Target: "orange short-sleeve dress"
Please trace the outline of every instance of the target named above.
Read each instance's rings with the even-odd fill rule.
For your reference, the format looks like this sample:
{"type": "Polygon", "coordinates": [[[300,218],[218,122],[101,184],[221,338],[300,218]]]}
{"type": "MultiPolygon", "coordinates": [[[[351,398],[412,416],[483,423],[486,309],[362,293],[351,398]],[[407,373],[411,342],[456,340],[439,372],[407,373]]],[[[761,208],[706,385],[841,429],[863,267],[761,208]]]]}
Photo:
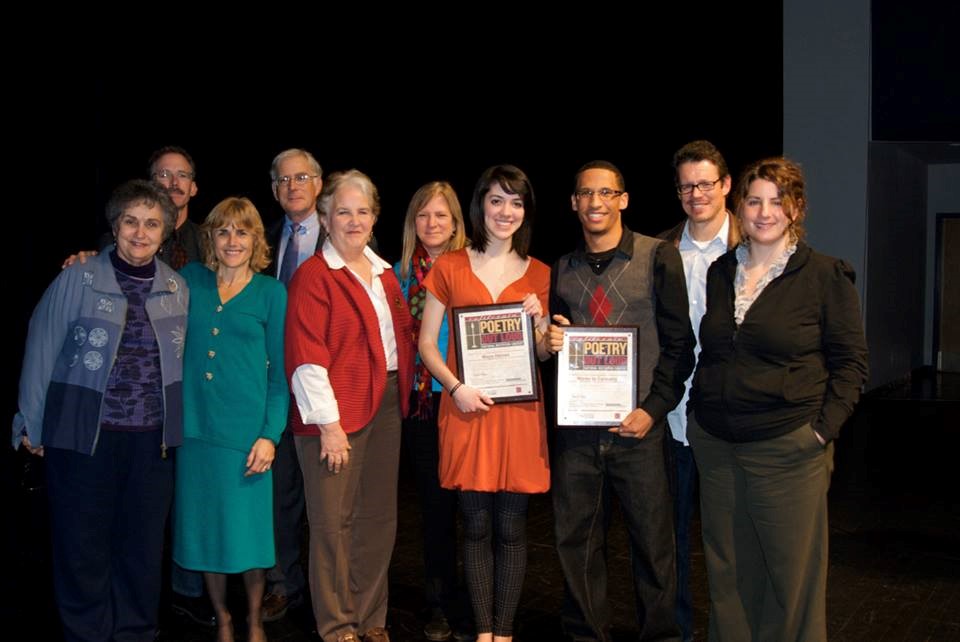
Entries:
{"type": "MultiPolygon", "coordinates": [[[[444,488],[486,492],[507,491],[522,493],[540,493],[549,490],[550,478],[545,416],[542,401],[496,404],[487,412],[461,413],[445,389],[442,394],[439,411],[439,480],[444,488]]],[[[541,262],[531,258],[525,274],[505,288],[495,302],[485,286],[472,271],[467,249],[445,253],[438,258],[424,282],[425,287],[449,310],[455,307],[519,302],[529,293],[536,292],[544,311],[547,311],[550,268],[541,262]]],[[[456,352],[451,345],[447,357],[447,365],[453,373],[457,372],[456,352]]],[[[448,314],[447,319],[451,342],[454,336],[452,316],[448,314]]]]}

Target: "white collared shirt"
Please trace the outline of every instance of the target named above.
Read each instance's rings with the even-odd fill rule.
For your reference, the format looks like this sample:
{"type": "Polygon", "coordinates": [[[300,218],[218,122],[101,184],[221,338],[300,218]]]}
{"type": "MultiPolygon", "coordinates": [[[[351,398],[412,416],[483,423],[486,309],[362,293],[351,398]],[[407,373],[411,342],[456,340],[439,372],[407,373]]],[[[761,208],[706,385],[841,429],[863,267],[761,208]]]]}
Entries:
{"type": "MultiPolygon", "coordinates": [[[[385,357],[387,371],[394,371],[398,369],[397,344],[388,300],[380,278],[384,271],[392,268],[368,246],[364,248],[364,257],[371,263],[372,284],[367,283],[348,267],[328,239],[324,242],[322,250],[324,258],[330,269],[348,269],[364,288],[376,312],[382,345],[385,357]]],[[[336,398],[330,383],[327,368],[316,364],[303,364],[296,369],[291,378],[291,388],[304,424],[327,424],[339,421],[340,417],[336,398]]]]}
{"type": "MultiPolygon", "coordinates": [[[[314,210],[307,218],[300,222],[299,238],[297,262],[298,267],[315,253],[321,230],[318,213],[314,210]]],[[[285,215],[284,222],[279,244],[275,249],[276,265],[276,272],[273,276],[279,278],[279,273],[282,266],[282,260],[290,237],[292,222],[289,217],[285,215]]]]}
{"type": "MultiPolygon", "coordinates": [[[[713,262],[727,251],[727,242],[729,234],[730,216],[725,214],[723,224],[714,237],[707,241],[695,241],[689,233],[689,221],[684,225],[678,248],[682,259],[686,281],[691,325],[697,338],[694,357],[699,358],[700,349],[699,338],[699,327],[706,310],[706,279],[708,269],[713,262]]],[[[673,438],[689,446],[686,436],[687,420],[687,406],[693,375],[685,381],[685,391],[682,399],[675,409],[670,412],[667,417],[673,438]]]]}

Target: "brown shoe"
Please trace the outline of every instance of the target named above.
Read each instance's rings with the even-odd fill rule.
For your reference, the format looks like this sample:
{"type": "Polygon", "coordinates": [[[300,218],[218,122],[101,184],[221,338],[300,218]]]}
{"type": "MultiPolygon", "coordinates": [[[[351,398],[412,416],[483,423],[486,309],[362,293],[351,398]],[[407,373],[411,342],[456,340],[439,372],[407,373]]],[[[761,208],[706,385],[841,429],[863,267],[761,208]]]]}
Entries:
{"type": "Polygon", "coordinates": [[[272,593],[269,593],[264,596],[261,609],[261,618],[263,622],[273,622],[282,619],[287,613],[289,609],[297,606],[297,600],[292,600],[285,595],[281,595],[272,593]]]}
{"type": "Polygon", "coordinates": [[[389,636],[385,628],[381,627],[376,627],[369,630],[363,635],[363,642],[390,642],[389,636]]]}

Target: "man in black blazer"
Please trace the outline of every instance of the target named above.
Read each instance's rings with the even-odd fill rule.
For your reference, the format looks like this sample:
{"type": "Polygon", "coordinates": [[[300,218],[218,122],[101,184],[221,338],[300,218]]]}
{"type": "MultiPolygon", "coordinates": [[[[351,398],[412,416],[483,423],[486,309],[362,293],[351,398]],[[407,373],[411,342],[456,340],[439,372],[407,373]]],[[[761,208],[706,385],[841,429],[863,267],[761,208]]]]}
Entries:
{"type": "MultiPolygon", "coordinates": [[[[267,242],[273,250],[271,262],[264,272],[287,283],[298,266],[319,249],[325,236],[317,210],[317,201],[322,189],[322,168],[310,152],[295,148],[282,151],[273,160],[270,171],[273,195],[284,210],[284,217],[269,227],[266,233],[267,242]],[[296,236],[295,246],[291,247],[291,239],[296,236]]],[[[285,430],[278,445],[273,465],[276,565],[267,572],[267,585],[263,603],[263,620],[268,622],[283,618],[288,609],[302,605],[306,583],[300,561],[300,539],[304,509],[303,481],[296,454],[292,431],[285,430]]],[[[296,412],[296,406],[291,403],[291,412],[296,412]]]]}

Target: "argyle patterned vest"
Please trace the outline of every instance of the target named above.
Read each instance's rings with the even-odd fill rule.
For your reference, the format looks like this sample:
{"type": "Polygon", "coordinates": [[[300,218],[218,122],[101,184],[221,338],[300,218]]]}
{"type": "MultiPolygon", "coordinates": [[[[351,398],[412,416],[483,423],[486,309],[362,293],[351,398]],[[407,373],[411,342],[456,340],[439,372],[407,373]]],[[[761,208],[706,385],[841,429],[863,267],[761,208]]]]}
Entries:
{"type": "Polygon", "coordinates": [[[631,232],[633,236],[633,256],[629,261],[620,253],[616,254],[603,273],[597,276],[586,261],[577,259],[575,255],[568,255],[558,262],[557,295],[567,303],[571,312],[570,322],[575,325],[602,326],[607,325],[634,326],[638,328],[638,343],[637,386],[638,400],[643,400],[649,392],[652,382],[653,372],[659,359],[660,350],[656,318],[656,303],[653,282],[653,265],[657,246],[664,241],[631,232]]]}

